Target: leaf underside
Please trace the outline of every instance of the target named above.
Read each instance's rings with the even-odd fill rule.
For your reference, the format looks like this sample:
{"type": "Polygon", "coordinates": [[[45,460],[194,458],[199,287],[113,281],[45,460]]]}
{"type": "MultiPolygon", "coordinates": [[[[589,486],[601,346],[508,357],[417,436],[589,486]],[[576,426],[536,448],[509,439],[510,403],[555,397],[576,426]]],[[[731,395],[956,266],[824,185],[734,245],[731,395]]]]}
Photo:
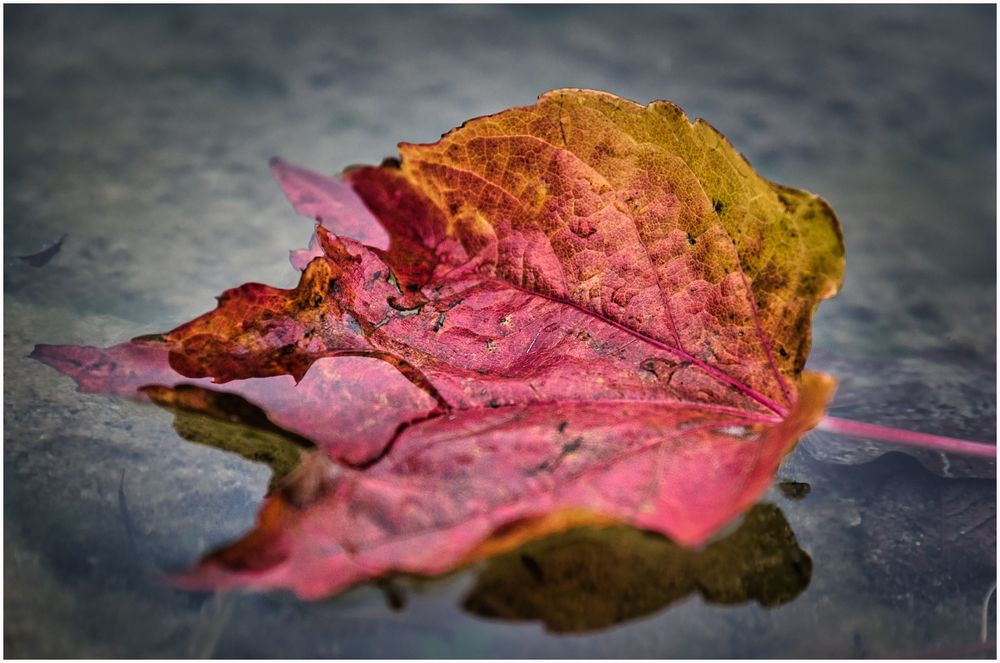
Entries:
{"type": "Polygon", "coordinates": [[[431,145],[401,144],[402,161],[350,170],[338,182],[275,159],[271,168],[297,211],[319,221],[309,248],[291,255],[303,276],[293,290],[250,283],[222,294],[216,309],[166,334],[109,347],[37,346],[33,356],[76,378],[82,390],[120,394],[218,417],[231,416],[235,401],[248,425],[286,432],[300,445],[295,452],[265,457],[302,460],[269,493],[255,529],[180,578],[186,587],[287,589],[315,598],[391,571],[434,574],[568,527],[621,522],[661,533],[684,545],[699,545],[760,497],[784,454],[818,421],[834,386],[829,377],[804,373],[811,316],[820,300],[836,293],[843,275],[843,246],[834,212],[818,197],[767,182],[709,124],[689,120],[668,101],[642,107],[604,93],[562,89],[545,95],[534,105],[470,121],[431,145]]]}

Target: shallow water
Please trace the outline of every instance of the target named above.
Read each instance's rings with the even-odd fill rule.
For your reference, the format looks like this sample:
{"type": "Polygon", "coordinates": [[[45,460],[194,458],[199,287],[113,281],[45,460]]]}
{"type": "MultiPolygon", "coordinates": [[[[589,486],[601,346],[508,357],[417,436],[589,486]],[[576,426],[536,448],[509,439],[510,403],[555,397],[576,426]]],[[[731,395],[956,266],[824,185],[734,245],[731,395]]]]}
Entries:
{"type": "MultiPolygon", "coordinates": [[[[766,563],[749,553],[713,566],[685,558],[636,534],[544,542],[507,573],[496,559],[436,580],[398,578],[310,604],[284,594],[212,596],[174,591],[161,582],[161,572],[180,569],[249,528],[270,477],[267,468],[179,438],[167,411],[76,392],[71,380],[26,357],[35,343],[111,344],[175,326],[211,308],[222,290],[250,280],[288,287],[296,281],[285,250],[303,245],[310,223],[294,216],[266,169],[272,154],[329,173],[351,163],[378,163],[399,140],[428,141],[470,117],[529,102],[546,89],[570,86],[598,88],[643,102],[665,97],[713,123],[770,179],[822,193],[840,214],[847,244],[848,270],[844,291],[817,314],[811,367],[834,373],[842,383],[831,412],[839,416],[994,443],[996,438],[995,9],[991,7],[557,8],[512,7],[104,8],[5,7],[4,440],[5,653],[9,656],[242,656],[847,657],[977,654],[984,602],[996,579],[996,493],[993,464],[813,434],[787,459],[778,479],[809,484],[808,494],[794,498],[775,488],[765,498],[770,519],[795,534],[788,565],[766,563]],[[36,269],[13,257],[34,252],[69,232],[61,252],[36,269]],[[531,593],[529,583],[565,568],[565,554],[585,570],[531,593]],[[733,571],[689,588],[683,580],[697,565],[733,571]],[[723,596],[709,589],[733,577],[763,589],[723,596]],[[499,574],[517,578],[514,595],[491,580],[499,574]],[[642,575],[637,560],[659,560],[642,575]],[[589,607],[573,620],[570,605],[589,607]]],[[[995,599],[987,602],[988,641],[995,642],[995,599]]]]}

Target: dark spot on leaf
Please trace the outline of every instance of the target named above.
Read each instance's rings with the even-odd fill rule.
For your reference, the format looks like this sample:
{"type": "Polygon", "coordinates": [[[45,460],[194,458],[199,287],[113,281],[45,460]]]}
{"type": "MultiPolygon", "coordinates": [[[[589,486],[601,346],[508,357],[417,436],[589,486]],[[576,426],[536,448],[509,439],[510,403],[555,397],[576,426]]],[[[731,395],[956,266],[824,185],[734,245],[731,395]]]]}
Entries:
{"type": "Polygon", "coordinates": [[[401,168],[401,162],[399,158],[390,156],[383,159],[380,165],[381,168],[393,169],[397,170],[401,168]]]}
{"type": "Polygon", "coordinates": [[[445,320],[446,315],[445,312],[440,312],[436,322],[433,329],[434,332],[439,332],[443,327],[445,320]]]}
{"type": "Polygon", "coordinates": [[[721,214],[726,206],[720,201],[716,200],[712,202],[714,210],[717,214],[721,214]]]}
{"type": "Polygon", "coordinates": [[[345,314],[343,318],[345,323],[350,331],[355,334],[359,334],[362,333],[362,327],[358,322],[353,316],[349,314],[345,314]]]}
{"type": "Polygon", "coordinates": [[[779,192],[778,195],[779,200],[787,212],[791,213],[794,209],[794,201],[786,194],[782,192],[779,192]]]}
{"type": "Polygon", "coordinates": [[[687,235],[687,241],[689,245],[694,245],[698,242],[697,241],[692,235],[688,234],[687,235]]]}
{"type": "Polygon", "coordinates": [[[113,372],[117,367],[117,362],[107,359],[101,359],[90,366],[90,370],[96,373],[104,372],[109,373],[113,372]]]}
{"type": "Polygon", "coordinates": [[[575,451],[581,447],[583,443],[583,437],[578,437],[573,440],[562,447],[562,453],[563,455],[571,453],[575,451]]]}
{"type": "Polygon", "coordinates": [[[562,433],[563,432],[565,431],[568,425],[568,421],[564,420],[558,425],[558,432],[562,433]]]}
{"type": "Polygon", "coordinates": [[[494,408],[498,408],[501,406],[496,398],[492,398],[488,403],[489,407],[494,408]]]}
{"type": "Polygon", "coordinates": [[[408,307],[405,305],[398,302],[395,297],[390,297],[386,299],[387,304],[394,309],[400,312],[400,317],[405,317],[409,315],[413,315],[419,313],[425,305],[422,303],[412,307],[408,307]]]}
{"type": "Polygon", "coordinates": [[[491,536],[498,539],[507,536],[516,532],[524,526],[525,521],[521,520],[517,520],[515,521],[505,523],[499,526],[493,531],[491,536]]]}
{"type": "Polygon", "coordinates": [[[652,357],[654,358],[648,358],[642,361],[639,366],[641,370],[646,372],[657,378],[661,378],[669,375],[677,364],[672,360],[664,358],[652,357]]]}
{"type": "Polygon", "coordinates": [[[779,348],[779,354],[784,358],[788,358],[789,354],[786,349],[783,346],[779,348]]]}

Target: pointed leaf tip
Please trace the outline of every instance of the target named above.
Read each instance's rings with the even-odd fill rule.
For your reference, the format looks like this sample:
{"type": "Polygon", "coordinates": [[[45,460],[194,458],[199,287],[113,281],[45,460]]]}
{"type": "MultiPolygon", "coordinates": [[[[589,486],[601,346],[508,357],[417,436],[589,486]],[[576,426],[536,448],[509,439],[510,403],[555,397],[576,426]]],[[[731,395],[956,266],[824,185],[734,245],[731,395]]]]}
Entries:
{"type": "Polygon", "coordinates": [[[333,234],[358,241],[373,248],[386,249],[390,246],[387,233],[351,187],[342,182],[291,164],[275,156],[270,162],[272,174],[297,213],[317,221],[333,234]]]}

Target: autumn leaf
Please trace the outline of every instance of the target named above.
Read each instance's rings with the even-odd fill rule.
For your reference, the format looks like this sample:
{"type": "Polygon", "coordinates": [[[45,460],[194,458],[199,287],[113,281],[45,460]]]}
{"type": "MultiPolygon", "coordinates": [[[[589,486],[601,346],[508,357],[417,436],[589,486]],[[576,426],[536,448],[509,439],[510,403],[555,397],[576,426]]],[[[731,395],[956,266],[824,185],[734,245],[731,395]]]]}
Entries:
{"type": "Polygon", "coordinates": [[[802,372],[809,345],[811,315],[820,300],[837,292],[843,271],[843,247],[836,218],[821,198],[761,179],[719,133],[664,101],[644,107],[597,91],[563,90],[546,94],[534,105],[467,122],[432,145],[401,144],[402,160],[350,170],[339,183],[276,160],[271,166],[297,211],[320,221],[310,248],[291,257],[304,273],[291,291],[251,283],[223,293],[216,309],[172,331],[106,349],[38,345],[33,356],[76,378],[82,389],[150,399],[175,408],[223,416],[239,402],[248,422],[287,431],[318,448],[294,453],[300,464],[268,495],[255,528],[241,540],[211,555],[180,581],[188,587],[290,589],[305,597],[320,597],[390,571],[435,574],[571,526],[624,523],[665,534],[681,545],[698,545],[760,498],[785,452],[818,421],[833,389],[832,378],[802,372]]]}

